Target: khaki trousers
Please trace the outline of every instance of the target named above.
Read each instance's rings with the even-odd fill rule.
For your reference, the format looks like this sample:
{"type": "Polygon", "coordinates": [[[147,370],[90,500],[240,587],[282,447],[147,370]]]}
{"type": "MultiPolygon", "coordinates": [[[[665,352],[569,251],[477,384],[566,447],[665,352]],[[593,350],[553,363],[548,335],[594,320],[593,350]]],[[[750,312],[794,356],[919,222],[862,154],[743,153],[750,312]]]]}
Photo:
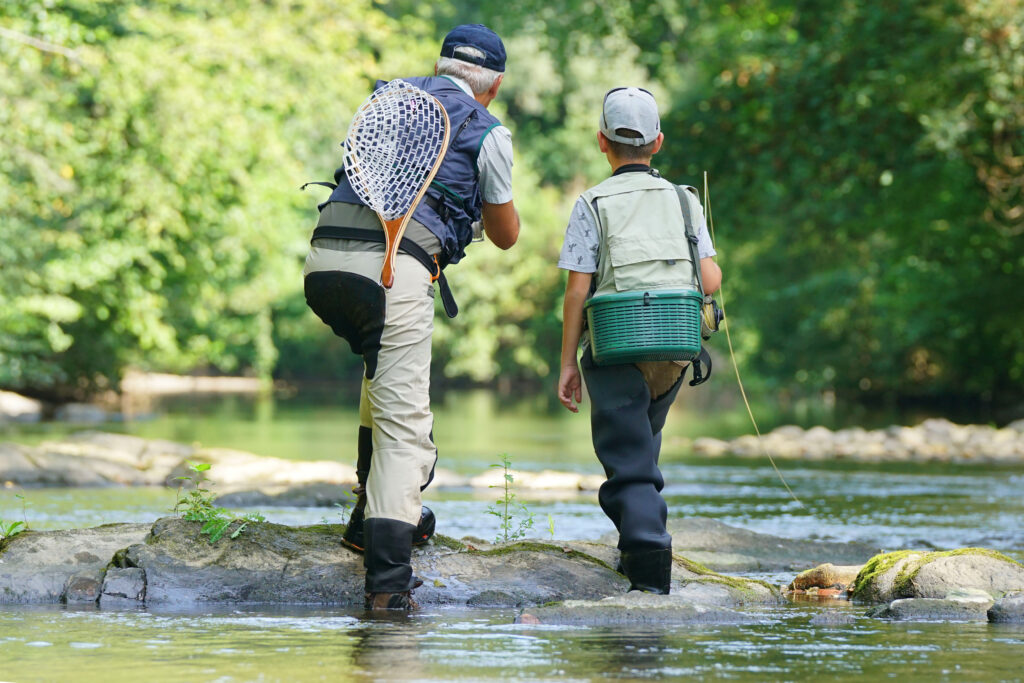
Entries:
{"type": "MultiPolygon", "coordinates": [[[[372,428],[373,455],[367,485],[366,519],[385,518],[417,525],[421,515],[421,490],[429,481],[438,454],[431,437],[433,420],[429,402],[429,384],[434,306],[434,291],[428,271],[410,255],[398,253],[394,286],[386,293],[386,312],[373,379],[363,378],[360,401],[360,425],[372,428]]],[[[365,241],[352,244],[353,250],[345,250],[348,240],[330,240],[338,249],[311,247],[303,274],[327,270],[348,271],[378,282],[383,259],[383,250],[368,250],[365,241]]]]}

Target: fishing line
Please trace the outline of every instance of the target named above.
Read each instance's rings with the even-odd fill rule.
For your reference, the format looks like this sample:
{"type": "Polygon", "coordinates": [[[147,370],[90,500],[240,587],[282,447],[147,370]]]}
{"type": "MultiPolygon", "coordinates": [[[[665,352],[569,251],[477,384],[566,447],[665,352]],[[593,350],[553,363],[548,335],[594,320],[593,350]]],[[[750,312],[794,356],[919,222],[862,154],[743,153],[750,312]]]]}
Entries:
{"type": "MultiPolygon", "coordinates": [[[[796,496],[786,481],[771,455],[763,445],[762,436],[754,416],[741,379],[739,370],[729,331],[729,318],[726,312],[726,304],[724,294],[724,288],[720,285],[718,292],[721,303],[721,307],[723,315],[724,329],[732,363],[740,392],[747,411],[756,433],[758,446],[762,454],[768,458],[773,468],[786,490],[797,504],[803,507],[803,503],[796,496]]],[[[715,240],[708,183],[707,172],[703,171],[704,189],[704,210],[713,246],[715,246],[715,240]]]]}

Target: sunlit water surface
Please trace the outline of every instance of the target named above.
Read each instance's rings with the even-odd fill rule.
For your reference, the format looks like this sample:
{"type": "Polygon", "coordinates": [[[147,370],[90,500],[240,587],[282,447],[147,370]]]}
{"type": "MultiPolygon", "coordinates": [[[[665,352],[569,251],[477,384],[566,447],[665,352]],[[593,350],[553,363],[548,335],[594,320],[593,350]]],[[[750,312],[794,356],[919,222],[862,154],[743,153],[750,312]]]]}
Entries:
{"type": "MultiPolygon", "coordinates": [[[[1014,680],[1024,679],[1024,627],[982,624],[894,623],[864,618],[864,606],[806,603],[753,610],[756,625],[616,629],[514,626],[515,611],[433,609],[408,617],[369,619],[360,611],[295,607],[186,612],[85,610],[54,607],[0,607],[0,681],[94,681],[487,680],[517,678],[532,680],[665,679],[797,680],[801,679],[1014,680]],[[812,626],[809,620],[822,609],[844,609],[857,616],[853,624],[836,627],[812,626]]],[[[983,544],[1024,560],[1024,467],[780,463],[783,475],[800,502],[792,499],[769,464],[760,460],[701,460],[689,454],[690,439],[705,433],[726,437],[745,432],[739,413],[683,401],[670,416],[662,455],[670,517],[706,516],[749,529],[785,537],[867,542],[883,548],[941,549],[983,544]]],[[[281,457],[353,460],[357,417],[352,405],[226,398],[165,403],[151,419],[101,426],[108,430],[246,450],[281,457]]],[[[552,468],[601,473],[590,448],[587,418],[554,412],[546,403],[514,402],[478,392],[453,395],[438,403],[435,433],[443,466],[471,475],[487,468],[503,451],[522,469],[552,468]]],[[[35,529],[83,527],[112,522],[147,521],[168,513],[174,502],[173,490],[127,489],[42,489],[0,491],[0,519],[26,518],[35,529]]],[[[555,497],[518,492],[535,518],[532,536],[562,539],[598,539],[613,531],[592,494],[555,497]]],[[[496,492],[467,490],[427,491],[426,502],[437,512],[439,533],[492,539],[497,531],[494,517],[485,514],[496,492]]],[[[260,508],[270,521],[295,524],[345,520],[338,509],[260,508]]],[[[10,429],[1,437],[33,443],[75,430],[65,424],[10,429]]],[[[769,413],[768,423],[829,421],[812,412],[803,416],[769,413]]],[[[790,580],[791,572],[759,576],[776,583],[790,580]]],[[[872,427],[871,416],[857,419],[872,427]]]]}

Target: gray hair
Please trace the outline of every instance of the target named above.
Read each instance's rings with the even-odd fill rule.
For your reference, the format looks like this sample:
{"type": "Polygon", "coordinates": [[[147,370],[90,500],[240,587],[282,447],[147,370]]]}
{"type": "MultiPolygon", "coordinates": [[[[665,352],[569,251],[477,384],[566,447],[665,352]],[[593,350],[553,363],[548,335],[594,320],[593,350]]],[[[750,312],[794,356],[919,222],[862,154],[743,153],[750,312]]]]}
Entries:
{"type": "MultiPolygon", "coordinates": [[[[501,74],[497,71],[451,57],[439,57],[436,66],[438,76],[451,76],[464,81],[468,84],[475,95],[483,94],[490,89],[501,74]]],[[[460,46],[455,49],[455,54],[463,54],[469,57],[484,59],[486,56],[484,52],[476,48],[468,46],[460,46]]]]}

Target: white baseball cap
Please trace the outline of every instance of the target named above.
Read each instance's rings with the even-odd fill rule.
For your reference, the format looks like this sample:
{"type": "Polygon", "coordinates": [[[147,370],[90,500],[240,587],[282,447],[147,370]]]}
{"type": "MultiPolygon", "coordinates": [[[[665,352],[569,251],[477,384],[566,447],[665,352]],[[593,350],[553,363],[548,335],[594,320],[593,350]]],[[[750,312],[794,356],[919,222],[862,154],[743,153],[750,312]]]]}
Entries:
{"type": "Polygon", "coordinates": [[[660,134],[660,120],[657,104],[652,94],[646,90],[634,87],[617,87],[607,92],[604,98],[600,120],[600,131],[607,139],[633,146],[641,146],[653,142],[660,134]],[[620,129],[627,129],[639,133],[641,137],[627,137],[616,133],[620,129]]]}

